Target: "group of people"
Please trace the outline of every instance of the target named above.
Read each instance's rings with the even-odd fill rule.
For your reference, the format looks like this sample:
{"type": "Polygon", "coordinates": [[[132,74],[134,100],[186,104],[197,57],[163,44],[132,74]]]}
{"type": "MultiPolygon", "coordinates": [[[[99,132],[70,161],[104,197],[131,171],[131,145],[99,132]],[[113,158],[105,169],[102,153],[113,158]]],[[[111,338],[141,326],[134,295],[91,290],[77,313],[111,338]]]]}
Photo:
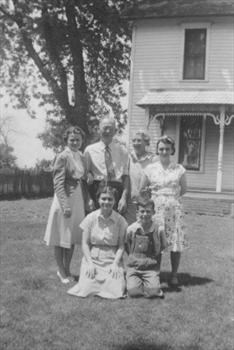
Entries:
{"type": "Polygon", "coordinates": [[[156,297],[164,298],[163,292],[160,287],[160,268],[162,252],[170,250],[172,271],[169,283],[173,286],[178,286],[178,270],[181,253],[187,244],[185,236],[180,198],[186,191],[186,181],[185,170],[182,165],[172,162],[170,157],[175,151],[175,143],[173,139],[165,135],[158,139],[156,147],[156,155],[146,150],[150,143],[150,139],[146,132],[140,131],[135,134],[132,140],[133,151],[130,155],[127,148],[114,138],[116,132],[115,119],[104,117],[100,123],[99,130],[100,140],[88,145],[82,155],[81,150],[85,140],[84,132],[78,127],[69,127],[64,134],[65,149],[55,158],[53,175],[55,192],[50,211],[44,239],[47,245],[54,247],[54,253],[57,266],[57,276],[64,285],[75,281],[70,271],[70,266],[75,244],[82,243],[83,256],[81,264],[79,281],[68,290],[68,294],[83,297],[94,295],[111,299],[122,298],[127,295],[131,297],[145,296],[149,298],[156,297]]]}

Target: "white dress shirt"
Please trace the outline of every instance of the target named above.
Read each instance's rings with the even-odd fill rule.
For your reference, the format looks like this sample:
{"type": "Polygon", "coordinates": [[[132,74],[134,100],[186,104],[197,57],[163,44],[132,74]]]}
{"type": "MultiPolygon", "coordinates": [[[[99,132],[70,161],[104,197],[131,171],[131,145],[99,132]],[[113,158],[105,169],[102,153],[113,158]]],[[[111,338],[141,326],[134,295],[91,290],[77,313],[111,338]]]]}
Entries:
{"type": "MultiPolygon", "coordinates": [[[[86,147],[84,154],[86,169],[87,173],[91,173],[94,179],[99,181],[103,180],[107,180],[107,172],[105,160],[105,149],[106,145],[105,145],[102,140],[86,147]]],[[[111,144],[108,145],[111,154],[115,176],[113,181],[122,182],[122,175],[128,175],[129,171],[129,158],[127,149],[117,141],[113,140],[111,144]]]]}

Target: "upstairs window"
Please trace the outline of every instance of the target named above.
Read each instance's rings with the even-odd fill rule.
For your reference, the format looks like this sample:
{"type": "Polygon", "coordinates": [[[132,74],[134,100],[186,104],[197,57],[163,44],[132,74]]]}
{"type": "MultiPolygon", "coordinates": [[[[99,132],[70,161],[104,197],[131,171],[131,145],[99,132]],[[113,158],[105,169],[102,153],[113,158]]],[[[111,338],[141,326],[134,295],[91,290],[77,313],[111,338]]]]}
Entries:
{"type": "Polygon", "coordinates": [[[183,80],[204,80],[205,78],[206,54],[207,28],[197,28],[195,29],[185,29],[184,51],[183,80]]]}

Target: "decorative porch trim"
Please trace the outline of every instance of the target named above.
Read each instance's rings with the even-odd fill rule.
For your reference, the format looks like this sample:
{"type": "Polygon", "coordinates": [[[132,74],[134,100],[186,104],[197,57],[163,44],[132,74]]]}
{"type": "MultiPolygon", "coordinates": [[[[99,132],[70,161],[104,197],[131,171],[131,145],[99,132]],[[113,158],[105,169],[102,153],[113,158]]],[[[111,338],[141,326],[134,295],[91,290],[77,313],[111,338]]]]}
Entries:
{"type": "Polygon", "coordinates": [[[151,113],[149,115],[149,120],[147,126],[148,129],[151,122],[153,119],[157,119],[160,123],[161,133],[162,136],[163,134],[165,117],[167,116],[171,117],[172,116],[178,117],[176,116],[186,116],[190,117],[195,116],[206,116],[207,114],[208,113],[194,112],[163,112],[159,113],[155,113],[157,114],[151,113]]]}
{"type": "Polygon", "coordinates": [[[217,175],[216,180],[216,192],[222,192],[222,172],[223,156],[224,134],[224,130],[225,126],[229,126],[231,122],[234,117],[234,114],[226,114],[225,107],[224,105],[220,105],[220,113],[216,114],[208,112],[200,113],[202,112],[172,112],[150,113],[149,117],[148,128],[150,123],[153,119],[157,119],[160,124],[161,134],[163,134],[164,128],[165,118],[166,116],[170,117],[186,116],[190,117],[195,116],[204,116],[204,118],[209,117],[213,119],[215,125],[219,125],[219,135],[218,158],[217,175]]]}
{"type": "Polygon", "coordinates": [[[215,124],[219,126],[220,135],[219,139],[218,158],[217,174],[216,181],[216,192],[221,192],[222,190],[222,174],[223,154],[224,134],[224,128],[229,125],[234,117],[234,113],[233,115],[227,115],[225,112],[225,106],[220,106],[220,114],[207,113],[207,116],[212,117],[213,120],[215,124]]]}
{"type": "Polygon", "coordinates": [[[215,125],[219,125],[224,124],[226,126],[230,125],[231,122],[234,117],[234,113],[233,115],[224,115],[224,118],[221,117],[221,114],[216,115],[212,113],[206,113],[206,116],[208,116],[212,118],[215,124],[215,125]]]}

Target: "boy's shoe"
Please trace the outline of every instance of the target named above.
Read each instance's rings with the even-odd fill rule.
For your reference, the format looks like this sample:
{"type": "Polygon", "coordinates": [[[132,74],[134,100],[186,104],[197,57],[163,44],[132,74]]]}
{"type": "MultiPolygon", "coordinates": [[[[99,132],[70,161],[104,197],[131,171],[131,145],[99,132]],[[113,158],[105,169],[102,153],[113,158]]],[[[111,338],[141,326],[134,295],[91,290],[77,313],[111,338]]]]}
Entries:
{"type": "Polygon", "coordinates": [[[160,290],[156,297],[162,299],[166,298],[165,297],[164,293],[160,288],[160,290]]]}
{"type": "Polygon", "coordinates": [[[163,299],[165,298],[164,293],[161,289],[160,289],[157,294],[148,295],[144,294],[144,297],[148,299],[153,299],[158,298],[163,299]]]}

